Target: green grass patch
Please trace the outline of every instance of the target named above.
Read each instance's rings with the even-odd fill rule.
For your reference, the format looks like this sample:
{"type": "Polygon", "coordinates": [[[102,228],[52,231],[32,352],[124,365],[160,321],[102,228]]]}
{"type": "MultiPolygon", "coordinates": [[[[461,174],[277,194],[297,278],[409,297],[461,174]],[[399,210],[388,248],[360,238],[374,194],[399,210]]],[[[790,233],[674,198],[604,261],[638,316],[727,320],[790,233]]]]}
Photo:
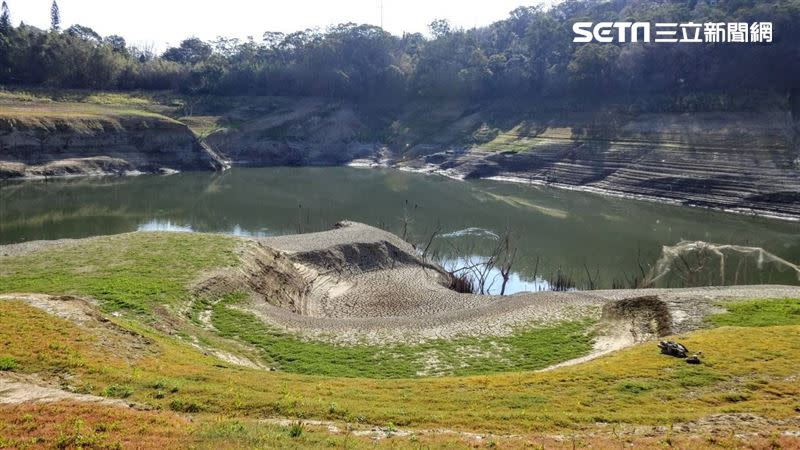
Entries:
{"type": "Polygon", "coordinates": [[[305,340],[270,327],[253,315],[230,307],[243,299],[243,295],[231,295],[212,306],[211,322],[222,336],[240,340],[261,350],[266,363],[283,371],[304,374],[347,377],[394,378],[442,375],[471,375],[542,369],[550,365],[587,354],[592,348],[593,337],[589,330],[592,323],[588,321],[565,322],[554,326],[520,329],[506,337],[466,337],[447,340],[435,340],[416,345],[339,345],[317,341],[305,340]]]}
{"type": "Polygon", "coordinates": [[[103,396],[115,398],[127,398],[131,396],[134,392],[132,388],[128,386],[124,385],[112,384],[105,388],[103,392],[103,396]]]}
{"type": "Polygon", "coordinates": [[[178,120],[186,125],[199,137],[204,139],[214,132],[224,128],[220,123],[220,117],[216,116],[192,116],[190,117],[180,117],[178,120]]]}
{"type": "MultiPolygon", "coordinates": [[[[308,428],[299,433],[290,426],[266,425],[246,420],[265,417],[310,418],[423,429],[446,428],[512,433],[521,430],[564,430],[601,422],[664,425],[722,413],[747,413],[776,418],[794,418],[799,408],[800,388],[796,382],[800,365],[800,325],[764,326],[794,322],[797,300],[749,301],[727,304],[728,312],[709,319],[717,325],[753,326],[746,330],[725,326],[681,335],[681,341],[693,351],[703,352],[703,364],[694,367],[683,360],[662,355],[652,341],[581,364],[547,372],[528,372],[587,353],[591,347],[590,322],[568,322],[545,328],[522,328],[507,337],[464,338],[413,345],[375,346],[342,346],[300,339],[265,325],[259,318],[235,308],[244,297],[231,294],[218,303],[203,303],[190,313],[210,308],[212,323],[225,340],[188,322],[170,336],[141,323],[145,317],[110,318],[118,325],[142,334],[153,342],[144,353],[126,354],[126,336],[95,335],[98,329],[70,322],[19,301],[0,301],[0,354],[15,362],[18,372],[40,374],[45,378],[67,374],[78,392],[121,397],[167,411],[209,418],[215,422],[191,436],[215,448],[234,442],[246,448],[274,441],[279,448],[313,447],[328,438],[308,428]],[[257,370],[222,362],[211,353],[188,345],[206,339],[226,342],[235,354],[234,339],[247,344],[279,371],[257,370]],[[418,376],[449,375],[474,375],[459,378],[418,376]]],[[[106,309],[149,312],[164,304],[173,313],[189,299],[186,286],[206,269],[237,264],[238,239],[204,234],[130,233],[50,247],[24,256],[0,257],[0,291],[9,292],[70,293],[95,296],[106,309]]],[[[59,424],[75,412],[52,418],[59,424]]],[[[100,406],[93,404],[87,412],[95,413],[100,406]]],[[[15,410],[8,417],[20,417],[15,410]]]]}
{"type": "Polygon", "coordinates": [[[13,357],[7,356],[0,356],[0,371],[11,371],[15,370],[18,366],[17,361],[13,357]]]}
{"type": "Polygon", "coordinates": [[[237,241],[230,237],[189,233],[131,233],[102,237],[75,243],[70,243],[17,257],[0,257],[0,292],[28,292],[90,296],[98,300],[106,311],[124,310],[140,313],[149,313],[157,306],[175,305],[188,300],[187,286],[205,269],[235,265],[237,261],[234,251],[237,241]]]}
{"type": "Polygon", "coordinates": [[[120,105],[141,107],[153,105],[153,101],[147,98],[136,96],[128,93],[112,92],[99,92],[97,93],[91,94],[83,99],[84,102],[105,105],[120,105]]]}
{"type": "Polygon", "coordinates": [[[722,305],[728,312],[710,316],[707,321],[716,326],[761,327],[769,326],[790,325],[800,325],[800,299],[761,299],[748,301],[727,303],[722,305]]]}

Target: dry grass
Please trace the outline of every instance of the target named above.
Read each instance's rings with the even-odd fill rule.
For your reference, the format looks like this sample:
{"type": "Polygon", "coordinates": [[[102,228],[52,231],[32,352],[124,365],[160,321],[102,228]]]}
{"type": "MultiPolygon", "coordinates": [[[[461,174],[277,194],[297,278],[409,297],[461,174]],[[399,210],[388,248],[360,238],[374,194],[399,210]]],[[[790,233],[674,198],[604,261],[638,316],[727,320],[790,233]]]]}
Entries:
{"type": "Polygon", "coordinates": [[[78,403],[0,405],[0,448],[78,448],[105,449],[128,448],[148,449],[179,448],[218,449],[291,449],[324,448],[367,449],[477,448],[527,449],[536,448],[559,449],[589,448],[604,449],[633,448],[642,449],[684,448],[701,449],[736,448],[764,449],[797,448],[798,438],[785,435],[773,427],[767,427],[756,435],[703,433],[691,435],[679,431],[596,426],[569,434],[521,433],[510,435],[482,435],[462,434],[446,430],[405,430],[387,426],[376,432],[367,427],[349,425],[341,422],[325,425],[296,422],[277,424],[250,419],[235,419],[205,414],[197,415],[191,419],[168,412],[150,412],[118,407],[90,405],[78,403]]]}
{"type": "Polygon", "coordinates": [[[130,388],[130,400],[179,411],[254,417],[272,416],[301,417],[419,428],[448,428],[488,432],[528,432],[554,430],[575,430],[597,422],[666,425],[719,413],[746,412],[773,418],[793,418],[800,405],[800,387],[796,382],[800,358],[800,326],[747,328],[747,339],[741,339],[743,329],[727,327],[694,333],[681,339],[691,350],[703,350],[705,365],[691,366],[681,360],[660,355],[653,344],[644,344],[586,364],[545,373],[515,373],[474,377],[409,380],[381,380],[320,377],[261,371],[229,366],[171,338],[145,331],[160,347],[159,357],[143,358],[131,367],[117,355],[106,354],[92,344],[92,336],[76,326],[18,303],[2,302],[0,306],[5,325],[0,331],[1,353],[17,359],[20,372],[71,373],[76,390],[100,395],[111,384],[130,388]]]}
{"type": "Polygon", "coordinates": [[[0,406],[0,448],[75,448],[98,449],[130,448],[151,449],[179,448],[185,446],[189,429],[189,421],[174,414],[168,413],[138,411],[133,409],[102,405],[74,403],[57,403],[55,404],[34,404],[4,405],[0,406]]]}
{"type": "Polygon", "coordinates": [[[178,119],[189,127],[195,134],[201,138],[204,138],[216,131],[223,128],[220,124],[220,116],[190,116],[188,117],[182,117],[178,119]]]}
{"type": "Polygon", "coordinates": [[[24,91],[10,91],[0,90],[0,129],[12,125],[17,128],[29,128],[47,132],[56,130],[71,129],[81,133],[106,130],[118,130],[131,126],[168,126],[180,123],[162,114],[169,112],[169,108],[159,104],[151,97],[136,94],[83,91],[48,91],[44,90],[24,91]]]}

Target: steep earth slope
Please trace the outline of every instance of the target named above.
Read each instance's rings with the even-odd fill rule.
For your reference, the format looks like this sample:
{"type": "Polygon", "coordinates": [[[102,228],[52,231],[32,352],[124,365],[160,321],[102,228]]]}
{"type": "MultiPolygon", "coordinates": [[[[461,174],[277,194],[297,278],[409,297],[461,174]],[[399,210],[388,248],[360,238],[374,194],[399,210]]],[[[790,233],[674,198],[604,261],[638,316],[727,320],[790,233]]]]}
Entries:
{"type": "Polygon", "coordinates": [[[146,173],[154,173],[187,170],[219,170],[226,164],[215,152],[198,140],[186,125],[161,115],[135,110],[123,110],[92,105],[63,103],[43,104],[32,103],[27,105],[0,104],[0,178],[146,173]]]}
{"type": "MultiPolygon", "coordinates": [[[[718,302],[724,299],[767,297],[779,298],[800,296],[800,288],[785,286],[750,286],[677,289],[657,289],[522,293],[511,296],[460,294],[448,289],[448,275],[440,268],[419,258],[412,247],[391,233],[361,223],[341,222],[332,230],[318,233],[258,239],[245,258],[247,269],[211,274],[197,285],[194,292],[201,297],[245,290],[250,292],[250,299],[238,307],[254,314],[268,325],[310,337],[343,344],[364,343],[380,345],[456,338],[460,336],[505,336],[530,323],[553,324],[571,320],[590,320],[599,322],[598,334],[604,337],[595,347],[600,350],[613,350],[656,337],[702,329],[705,316],[719,311],[718,302]]],[[[208,305],[209,314],[213,314],[213,305],[208,305]]]]}

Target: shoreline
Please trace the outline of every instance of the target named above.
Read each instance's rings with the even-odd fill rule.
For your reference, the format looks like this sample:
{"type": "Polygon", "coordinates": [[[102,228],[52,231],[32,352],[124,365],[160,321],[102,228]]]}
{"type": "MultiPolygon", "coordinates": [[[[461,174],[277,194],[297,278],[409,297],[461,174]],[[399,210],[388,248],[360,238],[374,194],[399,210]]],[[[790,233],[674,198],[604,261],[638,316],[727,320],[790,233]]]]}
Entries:
{"type": "MultiPolygon", "coordinates": [[[[425,175],[435,175],[458,181],[483,180],[549,188],[594,194],[608,197],[662,204],[679,207],[688,207],[769,220],[777,220],[796,223],[800,221],[800,215],[795,215],[761,209],[735,208],[689,203],[665,197],[650,195],[629,193],[589,186],[581,186],[562,183],[556,183],[530,178],[507,176],[496,176],[473,178],[467,178],[461,173],[455,170],[441,169],[438,165],[428,164],[424,167],[416,167],[398,164],[390,160],[386,159],[377,162],[373,160],[357,159],[347,163],[333,167],[348,167],[358,169],[389,169],[425,175]]],[[[36,175],[30,175],[19,177],[0,178],[0,183],[56,180],[61,179],[119,177],[136,177],[148,175],[157,175],[166,176],[186,172],[182,170],[173,170],[149,172],[137,170],[121,172],[97,172],[74,174],[63,174],[50,176],[36,175]]],[[[235,164],[227,164],[218,172],[223,172],[231,168],[243,167],[247,168],[270,167],[276,166],[254,166],[235,164]]],[[[312,167],[309,165],[300,167],[312,167]]],[[[290,168],[295,166],[284,166],[290,168]]]]}
{"type": "MultiPolygon", "coordinates": [[[[729,208],[687,203],[668,198],[649,195],[628,193],[587,186],[579,186],[560,183],[554,183],[522,177],[502,176],[471,178],[473,179],[551,188],[579,192],[584,192],[609,197],[663,204],[679,207],[688,207],[739,215],[743,216],[788,222],[800,222],[800,215],[798,216],[771,211],[742,208],[729,208]]],[[[387,164],[383,162],[370,164],[357,161],[344,166],[362,169],[390,169],[426,175],[436,175],[459,181],[466,181],[471,180],[456,171],[441,169],[437,166],[431,165],[421,168],[391,164],[387,164]]]]}

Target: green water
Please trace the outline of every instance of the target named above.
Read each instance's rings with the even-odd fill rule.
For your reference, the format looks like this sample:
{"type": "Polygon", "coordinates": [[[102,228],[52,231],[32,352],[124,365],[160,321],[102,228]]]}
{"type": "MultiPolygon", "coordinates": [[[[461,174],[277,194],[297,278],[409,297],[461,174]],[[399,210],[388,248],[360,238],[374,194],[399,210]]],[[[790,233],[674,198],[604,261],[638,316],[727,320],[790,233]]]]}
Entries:
{"type": "MultiPolygon", "coordinates": [[[[614,280],[632,279],[659,257],[662,247],[685,239],[760,247],[794,263],[800,262],[800,224],[795,223],[601,196],[592,194],[487,181],[455,181],[440,177],[395,171],[347,168],[237,168],[221,173],[194,172],[165,176],[65,179],[53,181],[3,182],[0,186],[0,244],[42,239],[73,238],[142,230],[166,230],[233,233],[243,235],[273,235],[324,230],[343,219],[365,222],[401,234],[406,222],[408,240],[423,242],[440,223],[442,235],[434,241],[433,250],[444,259],[452,261],[460,255],[481,255],[494,245],[492,234],[511,229],[518,252],[512,291],[542,287],[538,280],[552,278],[559,270],[582,284],[590,273],[600,287],[610,287],[614,280]]],[[[743,272],[738,283],[798,283],[796,274],[769,264],[743,272]]]]}

